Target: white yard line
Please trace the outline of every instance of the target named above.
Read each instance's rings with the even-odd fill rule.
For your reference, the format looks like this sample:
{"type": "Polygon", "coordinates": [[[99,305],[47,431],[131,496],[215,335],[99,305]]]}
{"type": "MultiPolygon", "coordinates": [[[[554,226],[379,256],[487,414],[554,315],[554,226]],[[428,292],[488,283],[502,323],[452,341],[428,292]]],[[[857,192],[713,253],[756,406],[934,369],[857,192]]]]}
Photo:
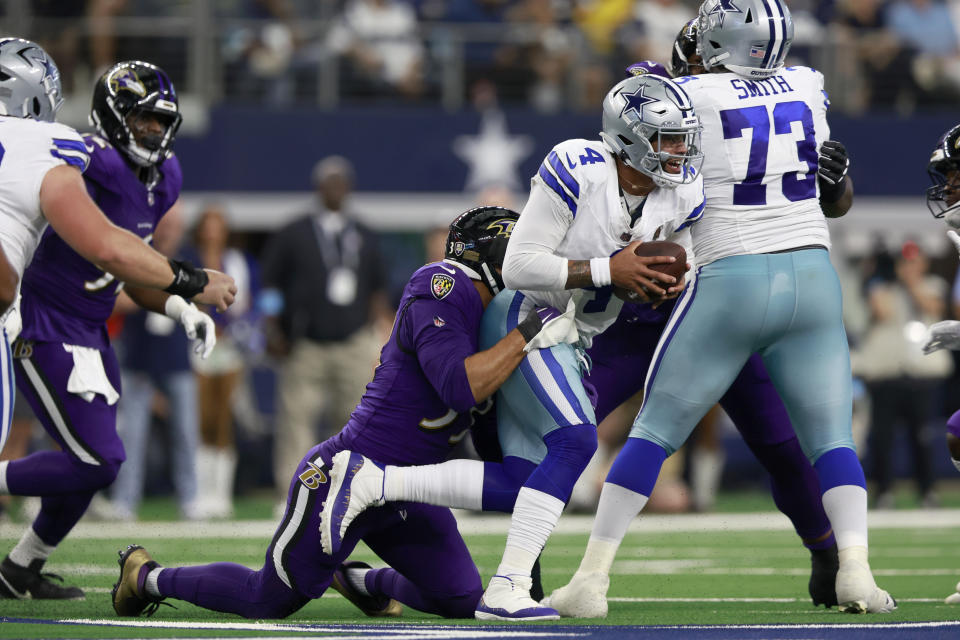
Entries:
{"type": "MultiPolygon", "coordinates": [[[[268,541],[274,533],[276,522],[268,520],[243,520],[205,523],[185,522],[120,522],[114,523],[80,522],[69,535],[74,539],[92,539],[117,538],[132,540],[210,538],[261,539],[268,541]]],[[[630,531],[637,533],[663,533],[729,531],[788,531],[792,529],[790,521],[778,512],[757,513],[653,515],[640,517],[632,523],[630,531]]],[[[906,510],[870,511],[869,522],[871,529],[937,529],[960,528],[960,509],[939,509],[935,510],[906,510]]],[[[477,514],[460,511],[456,514],[461,532],[465,534],[506,534],[510,523],[509,516],[500,514],[477,514]]],[[[555,531],[559,534],[585,534],[591,531],[593,515],[563,515],[555,531]]],[[[23,524],[0,524],[0,538],[19,538],[23,530],[23,524]]]]}

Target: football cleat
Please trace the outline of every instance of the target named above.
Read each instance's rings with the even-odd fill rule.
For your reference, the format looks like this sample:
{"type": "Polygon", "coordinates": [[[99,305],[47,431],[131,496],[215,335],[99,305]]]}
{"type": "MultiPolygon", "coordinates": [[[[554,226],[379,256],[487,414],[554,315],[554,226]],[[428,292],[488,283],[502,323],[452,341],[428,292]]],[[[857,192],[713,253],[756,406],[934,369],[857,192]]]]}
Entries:
{"type": "Polygon", "coordinates": [[[83,591],[77,587],[71,586],[61,586],[53,581],[57,580],[63,583],[63,578],[53,573],[40,573],[46,560],[39,559],[33,560],[27,568],[16,564],[7,555],[0,565],[0,599],[84,600],[85,596],[83,591]]]}
{"type": "Polygon", "coordinates": [[[320,518],[321,547],[324,553],[332,555],[338,551],[348,528],[355,518],[367,508],[384,504],[383,490],[384,474],[383,468],[361,454],[345,450],[334,455],[330,475],[330,486],[328,496],[321,511],[320,518]]]}
{"type": "Polygon", "coordinates": [[[837,545],[834,545],[826,549],[811,549],[811,573],[808,585],[808,590],[814,606],[825,605],[828,609],[838,604],[836,592],[836,578],[839,565],[837,545]]]}
{"type": "Polygon", "coordinates": [[[845,558],[841,558],[836,580],[836,593],[840,611],[847,613],[889,613],[897,608],[896,602],[888,593],[877,586],[872,575],[869,565],[866,561],[866,548],[860,547],[843,550],[849,554],[845,558]]]}
{"type": "Polygon", "coordinates": [[[948,596],[945,600],[945,604],[960,604],[960,583],[959,581],[956,587],[956,592],[948,596]]]}
{"type": "Polygon", "coordinates": [[[142,546],[136,545],[128,545],[127,549],[118,551],[119,556],[120,576],[112,591],[112,601],[115,612],[120,616],[131,617],[138,616],[142,613],[149,617],[156,611],[162,598],[155,598],[147,593],[144,585],[146,577],[150,570],[160,567],[142,546]]]}
{"type": "Polygon", "coordinates": [[[532,582],[530,577],[517,574],[493,576],[475,611],[475,619],[481,620],[522,621],[555,620],[561,617],[555,609],[540,604],[530,597],[530,589],[532,582]]]}
{"type": "Polygon", "coordinates": [[[561,616],[577,618],[605,618],[608,613],[608,605],[606,596],[609,586],[609,576],[604,573],[576,573],[568,584],[555,590],[546,598],[542,601],[543,605],[556,609],[561,616]]]}
{"type": "Polygon", "coordinates": [[[402,604],[386,596],[379,596],[365,595],[352,586],[347,574],[350,570],[365,569],[370,570],[371,566],[366,563],[358,561],[350,561],[339,566],[334,573],[331,586],[369,617],[401,617],[403,610],[402,604]]]}

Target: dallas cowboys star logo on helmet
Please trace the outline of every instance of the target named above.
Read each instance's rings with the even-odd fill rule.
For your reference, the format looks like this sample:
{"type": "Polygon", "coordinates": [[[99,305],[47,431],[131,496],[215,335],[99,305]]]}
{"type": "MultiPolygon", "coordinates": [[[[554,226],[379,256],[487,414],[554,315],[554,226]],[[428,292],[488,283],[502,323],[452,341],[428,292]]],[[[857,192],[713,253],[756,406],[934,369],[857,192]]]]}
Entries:
{"type": "Polygon", "coordinates": [[[642,83],[635,92],[629,93],[621,90],[620,95],[625,99],[625,104],[619,116],[623,117],[627,112],[632,110],[638,119],[642,117],[641,110],[643,105],[653,102],[657,102],[658,98],[649,97],[644,95],[644,91],[648,86],[642,83]]]}
{"type": "Polygon", "coordinates": [[[708,13],[708,15],[717,15],[718,24],[722,27],[726,13],[742,13],[742,10],[733,3],[733,0],[719,0],[715,6],[708,13]]]}

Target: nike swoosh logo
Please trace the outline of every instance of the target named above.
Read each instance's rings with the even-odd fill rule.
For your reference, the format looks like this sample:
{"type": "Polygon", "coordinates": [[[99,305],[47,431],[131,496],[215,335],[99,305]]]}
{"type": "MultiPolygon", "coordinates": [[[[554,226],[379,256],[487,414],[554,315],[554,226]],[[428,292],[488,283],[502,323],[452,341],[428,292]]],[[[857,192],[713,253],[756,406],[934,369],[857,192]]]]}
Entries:
{"type": "Polygon", "coordinates": [[[449,268],[437,262],[437,266],[439,266],[446,271],[451,274],[456,274],[456,270],[452,268],[449,268]]]}
{"type": "Polygon", "coordinates": [[[15,598],[20,599],[25,599],[29,598],[29,592],[27,591],[20,592],[15,588],[3,577],[2,573],[0,573],[0,580],[7,589],[13,594],[15,598]]]}
{"type": "Polygon", "coordinates": [[[577,166],[576,162],[574,162],[570,159],[569,154],[570,153],[565,153],[567,161],[568,164],[571,169],[576,167],[577,166]]]}

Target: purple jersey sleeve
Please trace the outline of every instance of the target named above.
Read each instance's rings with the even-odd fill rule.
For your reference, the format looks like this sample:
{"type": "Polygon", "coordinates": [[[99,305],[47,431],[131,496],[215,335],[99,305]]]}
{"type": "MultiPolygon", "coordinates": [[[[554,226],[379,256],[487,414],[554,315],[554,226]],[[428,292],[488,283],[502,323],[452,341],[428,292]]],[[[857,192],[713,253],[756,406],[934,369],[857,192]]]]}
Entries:
{"type": "Polygon", "coordinates": [[[428,380],[448,407],[460,413],[467,411],[476,404],[467,377],[464,360],[475,352],[464,313],[451,301],[430,298],[416,298],[406,309],[401,320],[399,335],[405,345],[411,345],[428,380]]]}

